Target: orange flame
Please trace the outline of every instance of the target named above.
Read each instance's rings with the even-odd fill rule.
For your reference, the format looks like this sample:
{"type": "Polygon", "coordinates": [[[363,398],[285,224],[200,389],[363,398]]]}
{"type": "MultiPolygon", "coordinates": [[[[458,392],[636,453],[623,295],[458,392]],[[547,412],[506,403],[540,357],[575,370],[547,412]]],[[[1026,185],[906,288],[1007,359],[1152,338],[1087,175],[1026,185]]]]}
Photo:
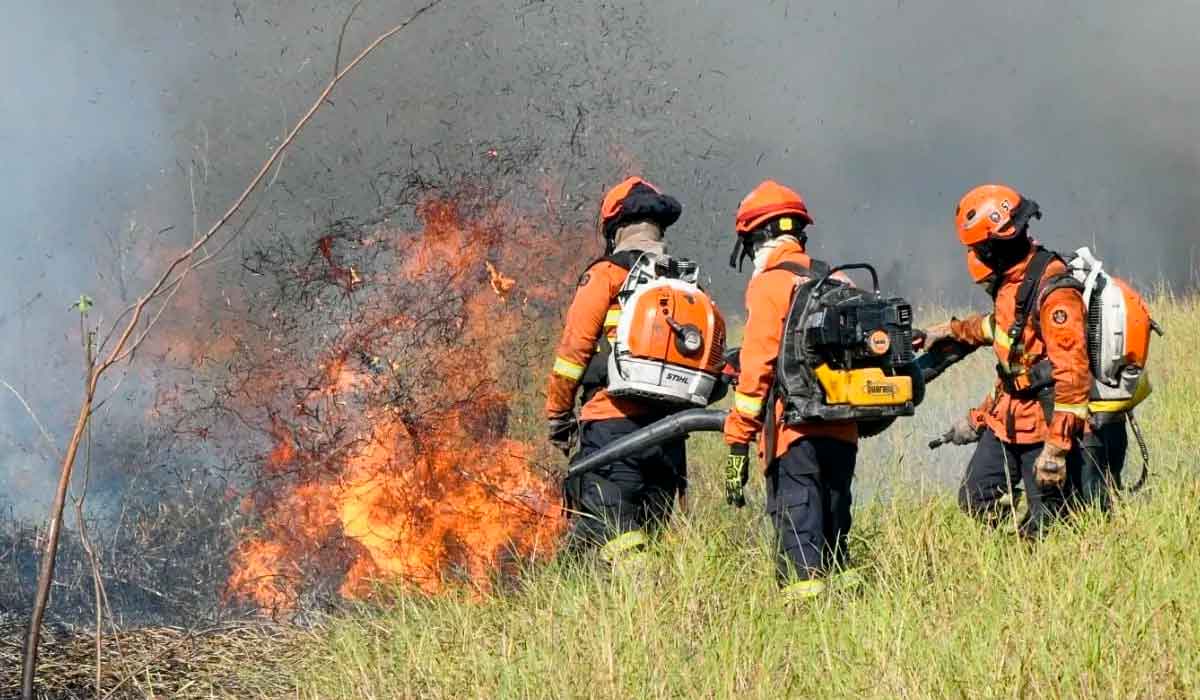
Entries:
{"type": "Polygon", "coordinates": [[[254,502],[261,528],[234,552],[228,590],[235,596],[272,609],[296,607],[315,573],[337,573],[340,594],[350,597],[366,596],[377,582],[402,582],[430,594],[455,581],[486,590],[494,574],[553,554],[564,525],[556,482],[534,467],[535,448],[510,436],[509,416],[515,396],[505,389],[521,369],[510,364],[512,346],[540,321],[529,314],[530,299],[557,303],[571,288],[557,277],[571,265],[542,253],[531,271],[529,251],[565,248],[533,224],[494,206],[467,218],[454,200],[427,200],[417,209],[423,228],[415,235],[393,231],[366,240],[372,247],[393,239],[398,252],[396,270],[366,274],[338,261],[330,238],[318,240],[318,252],[333,272],[331,282],[353,295],[385,280],[431,291],[428,311],[454,312],[446,332],[420,335],[422,317],[410,309],[389,309],[336,336],[316,377],[294,404],[295,416],[273,416],[270,431],[274,445],[264,457],[263,475],[292,479],[254,502]],[[349,339],[368,335],[381,340],[367,353],[352,351],[349,339]],[[396,342],[427,335],[426,339],[396,356],[396,342]],[[522,269],[522,283],[500,272],[522,269]],[[521,304],[510,298],[520,290],[521,304]]]}

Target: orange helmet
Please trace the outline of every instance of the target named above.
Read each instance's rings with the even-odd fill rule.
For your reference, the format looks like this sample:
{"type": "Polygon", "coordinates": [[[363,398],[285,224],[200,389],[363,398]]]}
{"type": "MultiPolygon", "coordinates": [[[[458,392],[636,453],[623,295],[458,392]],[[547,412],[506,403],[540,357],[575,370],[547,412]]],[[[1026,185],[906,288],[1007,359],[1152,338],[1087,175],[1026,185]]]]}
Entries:
{"type": "Polygon", "coordinates": [[[756,243],[779,235],[792,234],[805,241],[804,227],[813,222],[802,196],[797,192],[772,180],[765,180],[744,197],[735,216],[736,241],[729,262],[730,266],[740,270],[745,259],[751,257],[756,243]]]}
{"type": "Polygon", "coordinates": [[[632,176],[610,189],[605,195],[602,201],[599,216],[599,227],[610,250],[617,229],[623,225],[638,220],[651,220],[664,229],[675,223],[681,214],[683,208],[675,198],[663,194],[657,187],[640,177],[632,176]]]}
{"type": "Polygon", "coordinates": [[[750,233],[770,220],[789,214],[793,215],[802,220],[804,226],[813,222],[805,202],[799,193],[772,180],[765,180],[751,191],[741,202],[735,218],[735,230],[740,235],[750,233]]]}
{"type": "Polygon", "coordinates": [[[963,196],[956,209],[956,227],[960,241],[967,246],[979,245],[987,240],[1010,239],[1024,232],[1030,220],[1042,217],[1037,203],[1025,197],[1009,186],[995,184],[985,184],[972,189],[963,196]]]}

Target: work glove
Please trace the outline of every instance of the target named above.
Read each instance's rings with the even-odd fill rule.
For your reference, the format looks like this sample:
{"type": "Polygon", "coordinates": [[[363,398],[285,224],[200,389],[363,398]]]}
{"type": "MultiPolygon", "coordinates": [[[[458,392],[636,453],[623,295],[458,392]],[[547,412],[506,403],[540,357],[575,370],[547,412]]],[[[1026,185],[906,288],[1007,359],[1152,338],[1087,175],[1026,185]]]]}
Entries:
{"type": "Polygon", "coordinates": [[[1034,465],[1035,479],[1036,484],[1042,488],[1054,488],[1061,489],[1066,482],[1067,470],[1066,464],[1068,451],[1056,445],[1046,442],[1034,465]]]}
{"type": "Polygon", "coordinates": [[[740,508],[745,506],[744,487],[749,479],[749,445],[742,443],[731,445],[725,464],[724,476],[726,499],[727,504],[740,508]]]}
{"type": "Polygon", "coordinates": [[[578,422],[573,413],[567,412],[547,418],[547,427],[549,441],[565,455],[569,456],[574,444],[578,429],[578,422]]]}
{"type": "Polygon", "coordinates": [[[982,432],[982,428],[974,422],[969,414],[961,417],[954,423],[949,431],[945,435],[950,443],[959,446],[972,444],[979,441],[982,432]]]}
{"type": "Polygon", "coordinates": [[[951,327],[949,322],[944,322],[925,329],[914,334],[913,343],[914,350],[928,349],[939,341],[951,336],[951,327]]]}
{"type": "Polygon", "coordinates": [[[977,425],[968,414],[957,419],[950,429],[937,439],[931,442],[929,446],[932,450],[948,443],[959,446],[971,444],[979,441],[982,430],[982,426],[977,425]]]}

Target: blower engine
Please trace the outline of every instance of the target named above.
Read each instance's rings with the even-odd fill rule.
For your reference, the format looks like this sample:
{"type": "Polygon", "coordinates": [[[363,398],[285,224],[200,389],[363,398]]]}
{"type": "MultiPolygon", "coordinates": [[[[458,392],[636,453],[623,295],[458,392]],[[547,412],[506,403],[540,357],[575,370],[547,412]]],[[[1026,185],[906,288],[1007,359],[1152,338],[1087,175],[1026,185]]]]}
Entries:
{"type": "Polygon", "coordinates": [[[725,322],[715,303],[697,284],[699,266],[690,260],[643,254],[632,267],[617,296],[621,311],[607,367],[607,388],[610,395],[618,397],[635,397],[677,404],[707,406],[712,399],[724,362],[725,322]]]}
{"type": "Polygon", "coordinates": [[[913,352],[912,307],[905,299],[881,295],[876,271],[868,264],[851,264],[831,269],[821,277],[798,286],[786,320],[775,388],[783,399],[783,421],[791,425],[816,421],[857,420],[864,436],[879,433],[898,417],[913,415],[924,395],[924,382],[913,352]],[[832,277],[838,271],[864,269],[872,276],[873,289],[867,292],[832,277]]]}
{"type": "Polygon", "coordinates": [[[1162,335],[1163,331],[1152,318],[1145,300],[1125,281],[1109,275],[1101,263],[1087,247],[1082,247],[1066,260],[1069,278],[1080,285],[1087,312],[1086,329],[1090,367],[1093,378],[1090,407],[1093,413],[1118,413],[1130,410],[1152,393],[1145,369],[1147,364],[1151,332],[1162,335]]]}

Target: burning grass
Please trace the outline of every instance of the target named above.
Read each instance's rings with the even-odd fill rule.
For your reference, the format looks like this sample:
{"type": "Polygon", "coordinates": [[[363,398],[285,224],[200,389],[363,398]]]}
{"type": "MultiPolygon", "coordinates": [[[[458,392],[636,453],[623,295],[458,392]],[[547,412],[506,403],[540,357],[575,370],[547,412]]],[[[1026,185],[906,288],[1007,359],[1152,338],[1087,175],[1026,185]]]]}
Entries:
{"type": "MultiPolygon", "coordinates": [[[[554,216],[526,217],[499,204],[493,193],[466,185],[444,194],[423,181],[410,209],[396,206],[372,225],[336,221],[306,246],[286,236],[251,253],[244,268],[258,282],[224,298],[230,308],[211,322],[222,341],[219,359],[207,351],[187,367],[186,381],[161,385],[146,419],[162,427],[163,454],[131,457],[130,478],[117,501],[88,509],[111,616],[105,613],[101,658],[103,692],[181,696],[209,692],[237,696],[281,689],[269,672],[257,686],[241,686],[236,679],[266,653],[273,669],[290,637],[273,628],[217,622],[249,613],[274,619],[312,620],[312,614],[393,584],[425,594],[465,585],[480,596],[554,553],[562,526],[558,484],[545,446],[524,439],[534,431],[515,398],[534,394],[533,367],[539,384],[549,316],[560,312],[580,247],[554,216]],[[160,490],[134,488],[150,467],[164,462],[189,480],[155,482],[160,490]],[[197,625],[209,625],[202,633],[164,625],[197,625]]],[[[90,623],[95,611],[90,567],[77,531],[65,532],[51,609],[54,630],[46,642],[39,678],[47,693],[71,696],[94,693],[94,636],[77,625],[90,623]]],[[[5,674],[16,673],[21,619],[30,600],[40,538],[38,528],[0,519],[0,576],[17,584],[0,591],[0,615],[11,621],[0,636],[5,674]]],[[[186,350],[196,344],[181,336],[171,345],[186,350]]]]}
{"type": "MultiPolygon", "coordinates": [[[[233,359],[234,383],[223,386],[211,415],[224,411],[267,439],[261,458],[253,462],[242,504],[254,524],[231,558],[230,597],[270,610],[288,610],[342,597],[363,597],[377,585],[399,582],[425,593],[436,593],[448,582],[465,583],[484,591],[495,578],[553,554],[562,525],[557,481],[548,468],[544,448],[521,440],[522,426],[512,424],[514,397],[525,389],[529,347],[544,347],[545,316],[557,312],[571,286],[553,255],[563,255],[562,233],[492,202],[487,193],[466,188],[454,196],[430,194],[418,201],[410,227],[395,225],[369,230],[346,228],[319,238],[312,254],[275,250],[258,255],[257,269],[271,271],[281,295],[272,301],[262,337],[244,340],[233,359]]],[[[205,424],[204,434],[222,433],[205,424]]]]}

